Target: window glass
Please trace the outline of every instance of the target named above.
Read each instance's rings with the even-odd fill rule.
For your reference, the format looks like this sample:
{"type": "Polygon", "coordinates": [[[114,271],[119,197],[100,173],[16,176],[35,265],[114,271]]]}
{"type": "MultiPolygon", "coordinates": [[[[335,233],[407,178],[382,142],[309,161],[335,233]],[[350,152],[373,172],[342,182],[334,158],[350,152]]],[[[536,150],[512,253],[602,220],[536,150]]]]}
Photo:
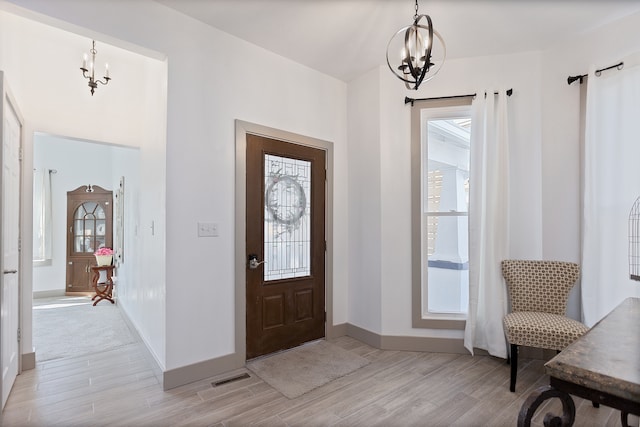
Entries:
{"type": "Polygon", "coordinates": [[[427,313],[466,313],[468,304],[469,271],[468,266],[468,215],[469,193],[470,133],[471,122],[469,117],[430,119],[426,121],[427,136],[423,140],[423,150],[426,154],[426,165],[423,165],[423,230],[425,241],[422,246],[427,249],[423,257],[423,276],[426,280],[426,306],[422,308],[427,313]]]}
{"type": "Polygon", "coordinates": [[[311,196],[311,162],[266,154],[265,158],[265,196],[264,251],[265,255],[264,276],[265,281],[307,276],[311,275],[311,224],[309,215],[311,196]]]}
{"type": "Polygon", "coordinates": [[[92,253],[97,249],[105,245],[105,233],[106,229],[105,216],[105,212],[101,205],[94,202],[86,202],[77,208],[74,217],[74,252],[92,253]],[[96,217],[103,219],[96,219],[96,217]]]}

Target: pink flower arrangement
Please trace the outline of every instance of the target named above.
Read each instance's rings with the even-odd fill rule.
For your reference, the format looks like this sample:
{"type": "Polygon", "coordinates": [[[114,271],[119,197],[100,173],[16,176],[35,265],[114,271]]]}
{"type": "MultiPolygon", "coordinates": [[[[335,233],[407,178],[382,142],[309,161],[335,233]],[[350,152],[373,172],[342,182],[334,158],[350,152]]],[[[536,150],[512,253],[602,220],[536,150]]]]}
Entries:
{"type": "Polygon", "coordinates": [[[111,248],[105,247],[100,247],[94,254],[94,255],[99,256],[109,255],[113,255],[114,253],[114,252],[111,248]]]}

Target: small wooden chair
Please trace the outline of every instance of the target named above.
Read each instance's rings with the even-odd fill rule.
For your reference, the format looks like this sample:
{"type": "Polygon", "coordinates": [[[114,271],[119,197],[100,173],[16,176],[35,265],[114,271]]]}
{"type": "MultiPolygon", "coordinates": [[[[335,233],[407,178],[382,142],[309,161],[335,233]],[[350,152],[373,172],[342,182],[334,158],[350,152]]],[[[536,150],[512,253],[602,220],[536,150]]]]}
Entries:
{"type": "Polygon", "coordinates": [[[503,318],[504,331],[510,346],[510,358],[511,368],[510,391],[515,392],[519,345],[560,351],[586,332],[588,328],[583,324],[566,316],[567,299],[570,291],[578,279],[580,272],[579,266],[574,263],[555,261],[523,260],[503,260],[502,265],[502,274],[506,281],[512,311],[503,318]]]}

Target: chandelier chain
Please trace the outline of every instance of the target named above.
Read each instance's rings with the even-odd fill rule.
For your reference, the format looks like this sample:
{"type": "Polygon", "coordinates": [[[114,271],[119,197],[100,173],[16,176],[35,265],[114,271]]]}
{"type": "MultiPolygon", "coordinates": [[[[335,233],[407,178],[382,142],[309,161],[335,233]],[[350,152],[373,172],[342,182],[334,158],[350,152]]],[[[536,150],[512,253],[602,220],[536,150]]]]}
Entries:
{"type": "Polygon", "coordinates": [[[419,6],[418,4],[418,0],[415,0],[415,11],[414,20],[418,18],[419,14],[418,16],[418,10],[419,6]]]}

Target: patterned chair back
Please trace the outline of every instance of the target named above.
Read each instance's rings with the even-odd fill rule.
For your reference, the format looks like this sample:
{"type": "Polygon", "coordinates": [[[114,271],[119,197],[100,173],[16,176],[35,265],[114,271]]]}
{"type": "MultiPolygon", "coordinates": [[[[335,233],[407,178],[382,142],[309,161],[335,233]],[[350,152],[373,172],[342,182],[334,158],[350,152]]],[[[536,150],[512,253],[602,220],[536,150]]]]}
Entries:
{"type": "Polygon", "coordinates": [[[565,316],[569,292],[579,278],[580,270],[578,264],[568,262],[531,260],[503,260],[502,265],[502,274],[505,279],[513,312],[543,312],[565,316]]]}

